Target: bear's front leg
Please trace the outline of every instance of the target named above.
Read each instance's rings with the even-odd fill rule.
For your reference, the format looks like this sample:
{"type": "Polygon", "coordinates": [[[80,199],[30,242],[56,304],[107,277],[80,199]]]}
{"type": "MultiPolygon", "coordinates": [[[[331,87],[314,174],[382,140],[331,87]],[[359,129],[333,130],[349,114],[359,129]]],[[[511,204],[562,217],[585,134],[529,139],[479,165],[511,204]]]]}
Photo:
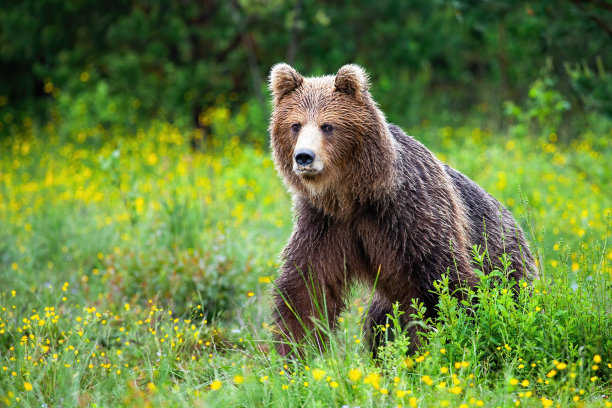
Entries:
{"type": "MultiPolygon", "coordinates": [[[[294,347],[309,337],[321,351],[325,348],[326,329],[333,329],[338,317],[345,305],[344,298],[347,285],[345,278],[337,279],[331,276],[322,276],[330,273],[324,269],[318,269],[312,266],[300,268],[290,264],[287,260],[280,277],[276,281],[274,300],[273,320],[276,326],[275,341],[278,352],[284,356],[291,354],[294,347]],[[323,323],[323,327],[317,327],[315,320],[323,323]]],[[[343,269],[331,272],[343,276],[343,269]]]]}
{"type": "Polygon", "coordinates": [[[338,238],[338,231],[323,222],[308,224],[308,231],[299,231],[304,224],[299,222],[284,252],[285,261],[279,278],[275,281],[273,315],[275,326],[275,341],[278,352],[284,356],[292,354],[293,349],[309,337],[321,351],[325,346],[326,330],[321,331],[314,320],[324,322],[324,329],[333,329],[339,315],[344,308],[346,293],[350,281],[344,259],[350,259],[350,255],[343,249],[342,240],[338,238]],[[313,231],[313,226],[322,226],[321,230],[313,231]]]}

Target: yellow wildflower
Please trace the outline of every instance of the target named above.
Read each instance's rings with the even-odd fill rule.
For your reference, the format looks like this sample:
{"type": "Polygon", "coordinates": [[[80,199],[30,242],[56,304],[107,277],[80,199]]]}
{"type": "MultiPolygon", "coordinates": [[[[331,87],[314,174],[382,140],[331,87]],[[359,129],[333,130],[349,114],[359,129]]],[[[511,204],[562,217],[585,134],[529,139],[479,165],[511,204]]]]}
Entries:
{"type": "Polygon", "coordinates": [[[361,377],[362,376],[362,372],[358,369],[351,369],[348,374],[349,379],[354,382],[358,381],[361,377]]]}
{"type": "Polygon", "coordinates": [[[312,375],[314,379],[318,381],[321,379],[322,379],[326,372],[323,370],[316,368],[312,370],[312,375]]]}

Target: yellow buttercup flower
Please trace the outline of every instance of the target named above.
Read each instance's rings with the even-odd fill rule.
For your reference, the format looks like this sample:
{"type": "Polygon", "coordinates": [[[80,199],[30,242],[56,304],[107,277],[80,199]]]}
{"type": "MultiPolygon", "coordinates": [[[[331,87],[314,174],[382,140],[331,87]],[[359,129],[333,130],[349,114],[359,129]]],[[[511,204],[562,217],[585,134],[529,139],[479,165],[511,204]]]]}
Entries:
{"type": "Polygon", "coordinates": [[[356,369],[353,369],[349,370],[348,376],[351,381],[356,382],[361,378],[362,374],[362,373],[360,370],[356,369]]]}
{"type": "Polygon", "coordinates": [[[316,368],[312,370],[312,375],[314,379],[318,381],[321,380],[326,373],[325,371],[317,368],[316,368]]]}

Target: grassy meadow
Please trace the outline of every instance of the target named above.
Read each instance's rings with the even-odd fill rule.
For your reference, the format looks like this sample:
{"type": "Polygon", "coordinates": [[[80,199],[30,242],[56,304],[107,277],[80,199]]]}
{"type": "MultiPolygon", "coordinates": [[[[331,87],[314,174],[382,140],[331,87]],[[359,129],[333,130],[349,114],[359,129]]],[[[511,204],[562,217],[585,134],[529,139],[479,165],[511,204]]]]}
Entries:
{"type": "MultiPolygon", "coordinates": [[[[381,352],[380,361],[370,359],[361,334],[361,317],[368,306],[368,288],[355,288],[349,310],[343,315],[327,349],[321,352],[306,344],[304,361],[280,359],[271,341],[270,300],[281,251],[291,231],[291,200],[275,170],[267,146],[245,145],[236,137],[194,153],[189,144],[192,135],[160,122],[133,134],[111,134],[95,127],[65,135],[52,124],[39,128],[28,122],[19,135],[0,139],[0,406],[48,407],[285,406],[416,407],[612,407],[612,247],[609,242],[612,210],[612,134],[586,130],[571,143],[560,143],[554,133],[529,138],[474,127],[456,128],[419,125],[409,131],[445,161],[472,178],[512,210],[529,235],[542,275],[532,286],[522,281],[516,300],[502,270],[498,279],[483,278],[479,291],[468,294],[479,307],[464,307],[449,295],[445,281],[440,282],[440,319],[421,322],[428,327],[428,344],[415,355],[406,354],[408,340],[391,325],[380,330],[395,332],[396,340],[381,352]]],[[[475,252],[475,269],[485,255],[475,252]]]]}

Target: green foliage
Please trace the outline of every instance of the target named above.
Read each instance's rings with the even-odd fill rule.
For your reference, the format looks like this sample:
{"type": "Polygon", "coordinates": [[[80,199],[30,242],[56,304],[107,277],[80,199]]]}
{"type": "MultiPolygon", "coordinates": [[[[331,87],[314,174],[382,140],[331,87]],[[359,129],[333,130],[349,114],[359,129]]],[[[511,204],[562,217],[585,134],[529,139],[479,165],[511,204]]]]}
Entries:
{"type": "Polygon", "coordinates": [[[586,64],[577,64],[573,67],[569,64],[564,65],[571,82],[572,87],[577,94],[581,97],[583,103],[587,109],[604,112],[609,116],[612,112],[612,83],[611,76],[604,68],[602,59],[598,57],[596,60],[596,70],[592,69],[586,64]]]}
{"type": "Polygon", "coordinates": [[[387,344],[379,347],[378,354],[380,360],[384,367],[400,367],[404,364],[405,356],[410,352],[411,341],[407,331],[404,330],[401,316],[405,313],[400,310],[400,303],[393,303],[393,310],[391,315],[387,315],[390,323],[386,326],[375,328],[375,330],[383,331],[384,334],[390,334],[383,337],[387,340],[387,344]]]}
{"type": "Polygon", "coordinates": [[[516,124],[512,126],[511,133],[517,136],[522,137],[534,134],[538,134],[549,135],[557,133],[561,124],[564,113],[570,110],[571,106],[568,102],[555,87],[554,81],[550,77],[546,76],[542,79],[537,79],[531,86],[528,93],[528,99],[524,110],[512,102],[508,101],[505,104],[505,114],[515,120],[516,124]]]}
{"type": "MultiPolygon", "coordinates": [[[[407,2],[378,1],[324,2],[318,0],[201,2],[116,0],[112,6],[100,1],[26,0],[3,5],[0,14],[0,134],[17,133],[20,127],[33,121],[40,123],[61,118],[67,131],[88,127],[135,131],[139,124],[152,118],[170,121],[184,130],[199,129],[205,139],[226,137],[200,119],[208,109],[230,109],[232,117],[247,110],[258,119],[267,116],[266,76],[272,64],[286,60],[308,75],[333,73],[344,63],[356,62],[364,65],[373,78],[372,91],[391,120],[408,127],[427,121],[454,125],[463,121],[467,112],[482,112],[499,126],[504,118],[497,108],[502,100],[520,101],[551,60],[555,67],[547,74],[563,100],[569,101],[572,129],[580,129],[583,111],[610,116],[610,76],[603,73],[612,63],[604,17],[611,11],[594,1],[569,2],[560,8],[546,2],[525,3],[514,0],[487,2],[467,0],[448,2],[415,1],[407,2]]],[[[244,140],[264,142],[266,132],[260,119],[247,122],[258,127],[236,133],[244,140]]],[[[535,98],[551,106],[544,96],[535,98]]],[[[534,107],[520,108],[529,113],[534,107]]]]}
{"type": "MultiPolygon", "coordinates": [[[[510,269],[493,271],[489,276],[480,273],[480,284],[475,291],[468,290],[466,301],[459,302],[449,291],[447,277],[437,284],[436,291],[440,297],[439,308],[440,314],[428,336],[431,344],[446,348],[448,360],[464,358],[467,349],[470,357],[492,376],[507,376],[511,370],[518,376],[543,378],[555,364],[553,360],[581,362],[573,370],[584,370],[590,356],[598,350],[612,350],[612,322],[609,318],[607,310],[611,301],[607,286],[609,275],[581,270],[574,281],[570,281],[565,271],[554,269],[545,271],[544,276],[531,286],[524,282],[512,282],[507,279],[510,269]]],[[[481,269],[483,260],[486,256],[479,248],[474,248],[474,261],[481,269]]],[[[601,256],[602,248],[596,247],[592,252],[592,263],[606,262],[601,256]]]]}

